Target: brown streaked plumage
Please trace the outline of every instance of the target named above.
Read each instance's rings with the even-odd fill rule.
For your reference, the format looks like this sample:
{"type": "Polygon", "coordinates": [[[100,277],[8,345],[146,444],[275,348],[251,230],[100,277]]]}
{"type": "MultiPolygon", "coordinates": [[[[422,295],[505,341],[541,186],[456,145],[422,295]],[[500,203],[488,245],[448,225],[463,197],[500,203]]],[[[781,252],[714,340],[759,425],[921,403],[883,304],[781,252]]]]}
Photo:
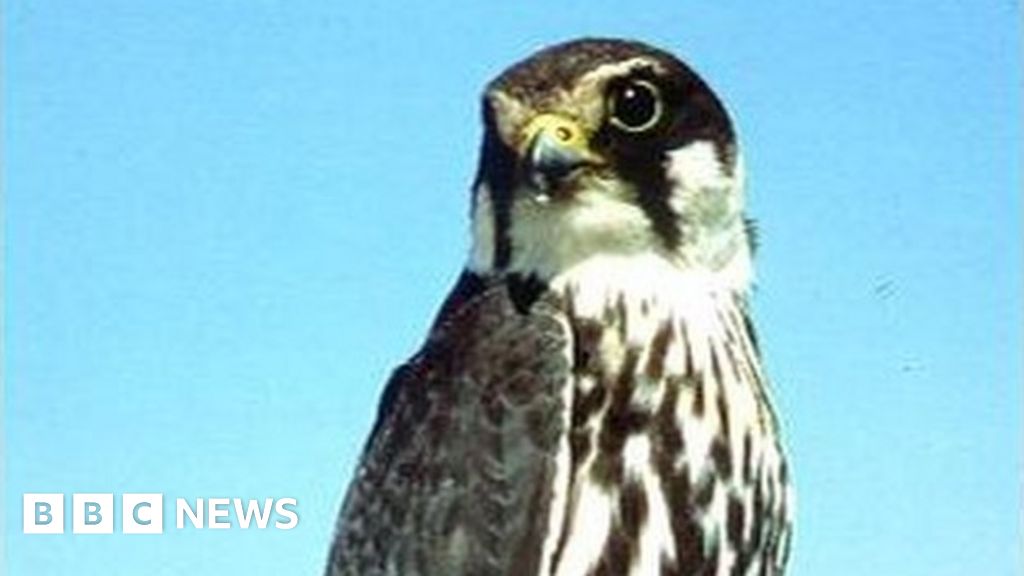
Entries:
{"type": "Polygon", "coordinates": [[[616,40],[580,40],[551,47],[510,68],[487,86],[484,98],[484,139],[473,194],[473,245],[464,274],[444,304],[422,350],[394,373],[386,388],[376,423],[342,507],[328,566],[328,575],[510,575],[579,576],[596,575],[783,574],[789,547],[792,488],[748,310],[753,230],[743,211],[743,171],[734,131],[723,104],[694,72],[668,53],[640,43],[616,40]]]}

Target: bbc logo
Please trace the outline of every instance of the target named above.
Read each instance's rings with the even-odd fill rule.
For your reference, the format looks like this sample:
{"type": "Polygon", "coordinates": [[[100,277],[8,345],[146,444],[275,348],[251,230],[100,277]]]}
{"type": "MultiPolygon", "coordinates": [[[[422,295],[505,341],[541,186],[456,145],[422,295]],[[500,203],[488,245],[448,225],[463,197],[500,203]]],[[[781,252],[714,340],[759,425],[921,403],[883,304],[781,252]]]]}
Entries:
{"type": "MultiPolygon", "coordinates": [[[[163,534],[163,493],[127,493],[121,495],[121,532],[128,534],[163,534]]],[[[109,493],[74,493],[72,497],[72,533],[77,534],[112,534],[114,530],[114,495],[109,493]]],[[[28,534],[63,534],[65,529],[64,498],[63,493],[23,493],[23,533],[28,534]]]]}

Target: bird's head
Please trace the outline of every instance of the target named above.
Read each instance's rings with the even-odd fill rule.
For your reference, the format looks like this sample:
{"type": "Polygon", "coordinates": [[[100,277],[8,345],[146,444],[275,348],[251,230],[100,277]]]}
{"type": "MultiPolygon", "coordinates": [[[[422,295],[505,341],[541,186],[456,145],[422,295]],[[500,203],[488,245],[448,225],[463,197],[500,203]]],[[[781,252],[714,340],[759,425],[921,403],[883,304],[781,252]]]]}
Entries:
{"type": "Polygon", "coordinates": [[[484,136],[473,201],[473,247],[468,267],[479,273],[518,273],[548,280],[594,256],[655,256],[683,270],[706,272],[745,286],[749,277],[749,242],[743,214],[742,172],[733,127],[720,100],[692,70],[668,53],[637,42],[586,39],[550,47],[509,68],[488,85],[483,98],[484,136]]]}

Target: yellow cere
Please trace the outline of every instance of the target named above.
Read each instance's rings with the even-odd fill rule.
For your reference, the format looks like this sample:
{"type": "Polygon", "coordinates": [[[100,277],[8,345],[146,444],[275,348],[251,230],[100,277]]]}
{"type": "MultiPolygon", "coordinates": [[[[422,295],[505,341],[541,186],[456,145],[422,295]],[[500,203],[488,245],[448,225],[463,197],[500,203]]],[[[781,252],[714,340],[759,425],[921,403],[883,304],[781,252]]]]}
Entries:
{"type": "Polygon", "coordinates": [[[573,120],[562,115],[546,113],[537,116],[531,120],[523,130],[522,146],[528,146],[540,132],[544,131],[551,135],[559,142],[567,147],[585,153],[589,148],[585,132],[579,124],[573,120]]]}

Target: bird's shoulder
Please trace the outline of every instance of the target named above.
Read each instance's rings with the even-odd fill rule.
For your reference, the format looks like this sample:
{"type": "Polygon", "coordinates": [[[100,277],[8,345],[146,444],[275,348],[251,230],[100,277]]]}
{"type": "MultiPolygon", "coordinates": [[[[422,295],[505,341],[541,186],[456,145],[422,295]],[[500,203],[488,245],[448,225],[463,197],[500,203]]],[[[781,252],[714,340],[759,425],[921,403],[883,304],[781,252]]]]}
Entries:
{"type": "Polygon", "coordinates": [[[407,574],[526,574],[536,571],[537,549],[545,533],[557,453],[568,424],[568,393],[572,385],[569,329],[557,299],[549,293],[540,294],[525,313],[517,307],[515,289],[504,279],[489,279],[464,275],[452,290],[420,351],[394,371],[386,386],[375,423],[342,514],[341,529],[335,551],[335,565],[361,565],[388,557],[396,567],[411,561],[407,574]],[[407,549],[393,544],[367,556],[364,549],[413,533],[417,536],[407,549]],[[377,518],[371,530],[362,522],[368,515],[377,518]]]}
{"type": "Polygon", "coordinates": [[[569,330],[562,303],[558,297],[532,281],[514,277],[486,277],[464,270],[440,307],[425,342],[413,356],[394,370],[386,385],[379,404],[377,420],[370,441],[377,436],[380,428],[404,404],[416,405],[430,401],[458,381],[480,393],[486,385],[501,387],[501,382],[532,375],[536,380],[548,376],[561,377],[568,366],[560,362],[569,341],[569,330]],[[558,366],[540,366],[546,361],[558,366]]]}

